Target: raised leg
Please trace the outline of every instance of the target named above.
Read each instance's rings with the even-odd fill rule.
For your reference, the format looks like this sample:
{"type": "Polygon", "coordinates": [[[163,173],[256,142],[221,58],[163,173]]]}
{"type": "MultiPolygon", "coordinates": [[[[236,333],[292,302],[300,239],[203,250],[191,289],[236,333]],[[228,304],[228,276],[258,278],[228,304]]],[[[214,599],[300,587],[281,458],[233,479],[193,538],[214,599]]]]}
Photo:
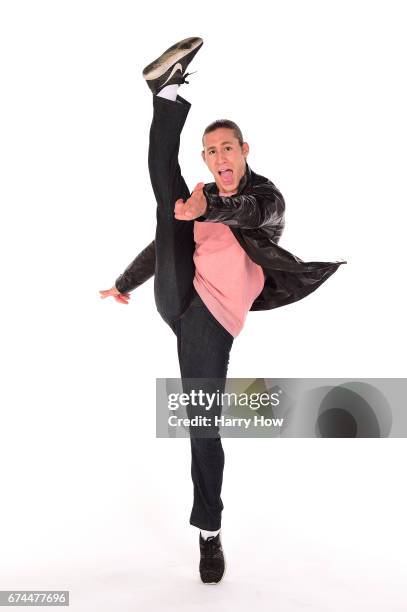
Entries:
{"type": "Polygon", "coordinates": [[[157,310],[175,332],[174,321],[187,309],[193,290],[193,280],[195,272],[193,257],[195,246],[193,235],[193,222],[176,220],[174,216],[175,201],[180,198],[185,200],[189,198],[190,192],[181,174],[178,158],[181,132],[191,106],[192,105],[180,96],[174,101],[153,95],[153,118],[150,131],[148,162],[151,181],[157,204],[157,223],[155,240],[156,254],[156,264],[154,282],[154,291],[157,310]]]}

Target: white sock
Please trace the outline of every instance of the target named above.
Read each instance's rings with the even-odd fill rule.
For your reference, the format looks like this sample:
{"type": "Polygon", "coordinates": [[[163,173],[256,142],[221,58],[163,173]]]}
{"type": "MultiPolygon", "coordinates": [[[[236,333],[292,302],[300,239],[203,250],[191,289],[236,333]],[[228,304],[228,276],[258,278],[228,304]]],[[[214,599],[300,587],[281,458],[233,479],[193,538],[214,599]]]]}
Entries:
{"type": "Polygon", "coordinates": [[[157,96],[165,98],[169,100],[176,101],[177,97],[177,94],[179,85],[175,83],[175,84],[165,86],[157,95],[157,96]]]}
{"type": "Polygon", "coordinates": [[[206,540],[208,537],[212,536],[216,536],[220,531],[220,529],[216,531],[212,531],[200,530],[203,538],[206,540]]]}

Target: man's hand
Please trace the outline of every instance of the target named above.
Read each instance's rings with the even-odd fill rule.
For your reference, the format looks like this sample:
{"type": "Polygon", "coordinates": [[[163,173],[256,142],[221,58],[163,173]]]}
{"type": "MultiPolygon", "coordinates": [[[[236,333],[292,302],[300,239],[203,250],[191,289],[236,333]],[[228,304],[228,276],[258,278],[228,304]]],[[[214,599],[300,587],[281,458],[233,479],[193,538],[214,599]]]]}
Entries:
{"type": "Polygon", "coordinates": [[[207,202],[203,190],[205,183],[200,182],[196,185],[190,197],[184,203],[183,199],[178,199],[175,204],[174,213],[176,219],[188,221],[199,217],[205,213],[207,208],[207,202]]]}
{"type": "Polygon", "coordinates": [[[114,285],[111,289],[105,290],[99,290],[100,296],[103,299],[110,296],[113,296],[115,300],[119,303],[128,304],[128,302],[130,298],[130,294],[128,293],[121,293],[117,290],[115,286],[114,285]]]}

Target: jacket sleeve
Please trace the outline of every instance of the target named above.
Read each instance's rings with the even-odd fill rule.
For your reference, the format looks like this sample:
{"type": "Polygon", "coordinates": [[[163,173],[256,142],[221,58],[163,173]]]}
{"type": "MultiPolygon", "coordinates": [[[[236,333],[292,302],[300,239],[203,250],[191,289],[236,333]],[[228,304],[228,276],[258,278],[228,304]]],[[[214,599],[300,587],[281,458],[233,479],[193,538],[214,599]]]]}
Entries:
{"type": "Polygon", "coordinates": [[[233,195],[229,197],[223,197],[216,194],[210,193],[204,187],[203,192],[207,201],[207,208],[206,213],[195,220],[197,221],[220,222],[229,226],[249,229],[253,229],[265,226],[276,226],[280,225],[284,218],[285,204],[283,196],[275,186],[270,182],[251,187],[246,194],[237,195],[233,195]]]}
{"type": "Polygon", "coordinates": [[[127,267],[123,273],[115,280],[115,287],[119,292],[124,293],[131,291],[142,284],[155,274],[155,241],[153,240],[148,246],[143,249],[127,267]]]}

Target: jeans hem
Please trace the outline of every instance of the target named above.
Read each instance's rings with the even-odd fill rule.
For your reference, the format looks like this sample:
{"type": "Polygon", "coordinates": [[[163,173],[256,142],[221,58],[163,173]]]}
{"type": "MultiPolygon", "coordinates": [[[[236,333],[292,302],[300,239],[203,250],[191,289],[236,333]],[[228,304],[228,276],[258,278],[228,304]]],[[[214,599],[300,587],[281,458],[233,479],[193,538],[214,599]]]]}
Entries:
{"type": "Polygon", "coordinates": [[[220,529],[221,529],[221,524],[217,524],[219,525],[214,527],[209,524],[205,523],[203,523],[200,521],[192,519],[189,520],[191,521],[189,521],[191,525],[205,531],[216,531],[220,529]]]}

